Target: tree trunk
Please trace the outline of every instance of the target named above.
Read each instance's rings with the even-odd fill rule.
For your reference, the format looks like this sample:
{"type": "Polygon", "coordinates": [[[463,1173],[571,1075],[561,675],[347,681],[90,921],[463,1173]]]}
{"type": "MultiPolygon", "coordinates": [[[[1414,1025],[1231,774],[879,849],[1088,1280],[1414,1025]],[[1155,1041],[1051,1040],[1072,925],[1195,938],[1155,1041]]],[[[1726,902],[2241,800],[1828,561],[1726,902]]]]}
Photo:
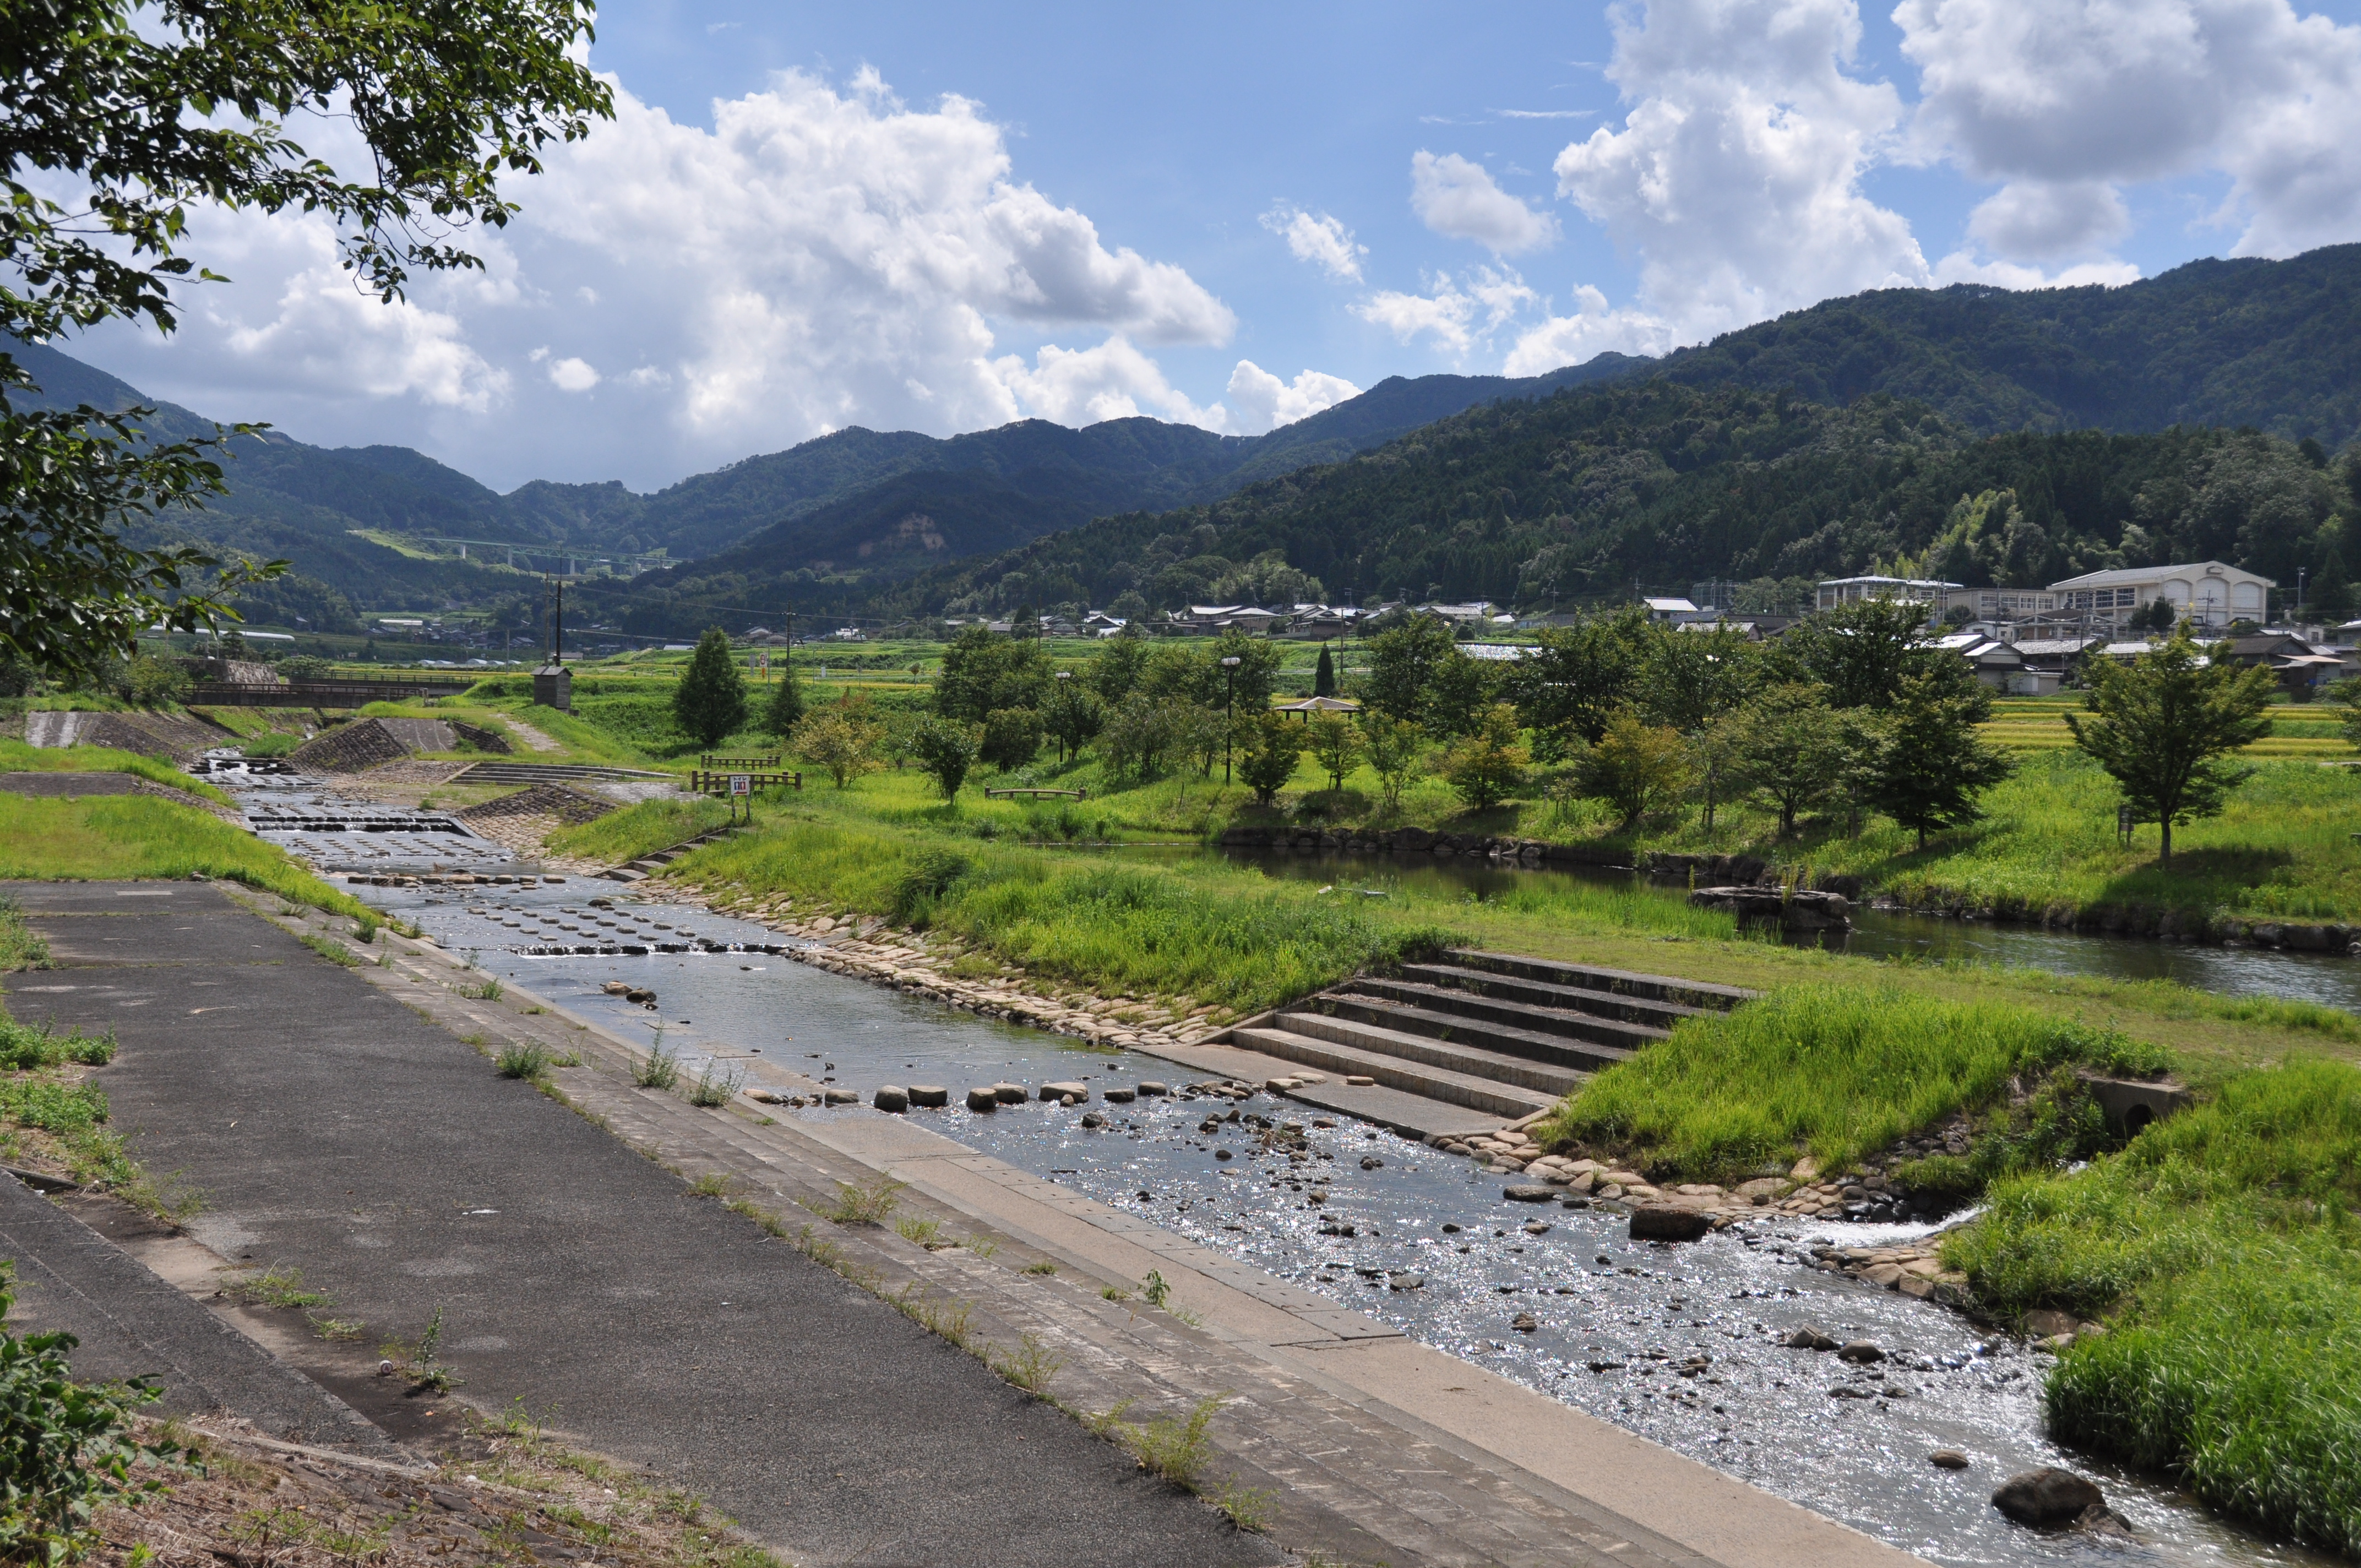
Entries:
{"type": "Polygon", "coordinates": [[[2169,866],[2170,858],[2172,826],[2169,813],[2160,813],[2160,843],[2159,866],[2169,866]]]}

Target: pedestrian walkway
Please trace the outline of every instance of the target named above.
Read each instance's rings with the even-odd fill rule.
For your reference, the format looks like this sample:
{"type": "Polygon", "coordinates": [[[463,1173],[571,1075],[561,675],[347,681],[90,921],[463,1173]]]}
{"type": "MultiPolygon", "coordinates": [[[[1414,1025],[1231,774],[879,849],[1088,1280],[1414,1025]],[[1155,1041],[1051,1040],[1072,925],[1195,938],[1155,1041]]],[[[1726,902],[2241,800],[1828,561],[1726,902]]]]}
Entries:
{"type": "Polygon", "coordinates": [[[476,1406],[496,1412],[517,1401],[580,1444],[676,1478],[796,1562],[932,1564],[1219,1564],[1276,1562],[1269,1541],[1237,1532],[1205,1505],[1139,1473],[1127,1456],[862,1290],[709,1201],[623,1142],[523,1082],[498,1079],[481,1055],[354,972],[336,968],[206,884],[21,884],[14,888],[60,967],[19,980],[9,999],[19,1018],[115,1029],[123,1049],[100,1076],[136,1155],[152,1172],[180,1172],[210,1201],[191,1232],[226,1259],[298,1269],[335,1316],[367,1322],[368,1341],[417,1338],[439,1310],[444,1357],[476,1406]]]}

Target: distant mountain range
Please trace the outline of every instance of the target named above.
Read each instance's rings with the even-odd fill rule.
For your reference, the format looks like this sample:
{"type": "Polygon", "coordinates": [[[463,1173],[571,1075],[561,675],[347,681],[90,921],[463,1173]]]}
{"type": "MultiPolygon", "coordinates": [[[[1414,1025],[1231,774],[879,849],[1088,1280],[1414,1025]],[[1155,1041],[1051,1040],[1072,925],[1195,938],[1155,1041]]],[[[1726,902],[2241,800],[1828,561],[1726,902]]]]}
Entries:
{"type": "MultiPolygon", "coordinates": [[[[972,594],[987,563],[1104,516],[1170,513],[1177,520],[1289,475],[1339,463],[1474,409],[1645,379],[1773,393],[1837,408],[1877,394],[1923,406],[1956,434],[2244,425],[2332,452],[2361,434],[2361,246],[2339,246],[2285,261],[2201,261],[2121,289],[1883,291],[1825,302],[1656,360],[1609,355],[1541,378],[1395,377],[1331,409],[1259,437],[1237,438],[1137,417],[1075,430],[1035,420],[947,439],[851,428],[642,495],[608,484],[530,483],[504,496],[408,447],[316,448],[274,434],[240,444],[226,501],[174,521],[175,532],[257,554],[291,557],[299,578],[253,608],[321,625],[368,609],[482,602],[529,586],[494,565],[420,556],[369,539],[468,538],[624,554],[664,549],[683,564],[639,581],[631,598],[694,614],[691,604],[917,610],[972,594]]],[[[22,345],[17,353],[51,402],[118,408],[148,400],[127,385],[50,348],[22,345]]],[[[1218,560],[1238,567],[1273,549],[1300,553],[1277,538],[1224,538],[1218,560]]],[[[1708,571],[1768,561],[1741,524],[1708,571]]],[[[150,423],[170,436],[211,430],[208,420],[165,404],[150,423]]],[[[1420,519],[1379,518],[1372,526],[1408,527],[1420,519]]]]}

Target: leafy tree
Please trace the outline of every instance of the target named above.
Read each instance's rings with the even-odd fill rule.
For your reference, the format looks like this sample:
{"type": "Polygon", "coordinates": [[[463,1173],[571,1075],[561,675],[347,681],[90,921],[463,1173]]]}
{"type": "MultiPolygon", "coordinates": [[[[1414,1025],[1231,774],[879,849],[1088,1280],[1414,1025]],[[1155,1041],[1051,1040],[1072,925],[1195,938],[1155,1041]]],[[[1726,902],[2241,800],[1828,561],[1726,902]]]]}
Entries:
{"type": "Polygon", "coordinates": [[[1224,755],[1225,748],[1250,742],[1249,728],[1254,718],[1243,713],[1227,718],[1218,709],[1196,704],[1183,704],[1169,709],[1168,720],[1174,748],[1195,763],[1201,776],[1210,777],[1213,764],[1224,755]]]}
{"type": "MultiPolygon", "coordinates": [[[[22,285],[0,288],[0,340],[47,341],[117,318],[173,331],[187,280],[206,277],[186,251],[188,204],[201,199],[238,210],[322,212],[339,225],[345,264],[384,300],[401,297],[409,271],[480,266],[450,237],[471,222],[502,225],[514,209],[497,191],[502,174],[535,172],[545,144],[585,135],[589,115],[610,115],[610,93],[571,52],[588,32],[589,9],[570,0],[525,0],[454,16],[400,0],[369,9],[243,0],[134,6],[116,0],[64,0],[9,13],[0,27],[10,87],[0,126],[11,201],[0,234],[0,262],[22,285]],[[284,122],[301,114],[330,115],[358,137],[365,175],[352,180],[290,137],[284,122]],[[82,186],[79,199],[54,200],[23,183],[37,170],[43,187],[82,186]]],[[[126,527],[225,491],[214,453],[251,426],[198,440],[155,444],[142,431],[152,409],[28,411],[13,403],[31,383],[15,356],[0,352],[0,652],[67,675],[131,653],[137,630],[159,620],[181,630],[237,619],[225,601],[235,588],[283,571],[284,563],[235,565],[201,583],[220,560],[191,546],[138,549],[123,539],[126,527]]]]}
{"type": "Polygon", "coordinates": [[[998,709],[987,716],[979,756],[985,763],[1003,770],[1013,770],[1031,762],[1042,746],[1043,728],[1040,714],[1029,708],[998,709]]]}
{"type": "Polygon", "coordinates": [[[884,737],[884,726],[852,705],[822,705],[805,718],[792,733],[796,753],[809,764],[829,773],[836,788],[841,790],[856,778],[882,766],[878,754],[884,737]]]}
{"type": "Polygon", "coordinates": [[[1291,778],[1298,764],[1303,745],[1300,726],[1289,722],[1283,716],[1265,711],[1244,724],[1250,742],[1237,762],[1238,779],[1253,790],[1259,804],[1269,805],[1291,778]]]}
{"type": "Polygon", "coordinates": [[[2319,566],[2307,586],[2305,609],[2308,617],[2334,628],[2352,615],[2351,587],[2341,551],[2332,543],[2323,548],[2319,566]]]}
{"type": "Polygon", "coordinates": [[[1906,673],[1941,662],[1964,669],[1964,662],[1939,650],[1923,647],[1928,606],[1897,599],[1872,598],[1848,602],[1811,619],[1781,640],[1773,656],[1789,664],[1795,678],[1819,682],[1826,689],[1828,706],[1838,708],[1884,708],[1895,699],[1906,673]]]}
{"type": "Polygon", "coordinates": [[[922,770],[934,779],[947,800],[954,799],[976,761],[983,743],[983,726],[933,716],[918,726],[912,735],[911,749],[922,770]]]}
{"type": "Polygon", "coordinates": [[[1629,607],[1610,613],[1586,615],[1572,626],[1543,630],[1537,649],[1510,667],[1507,689],[1548,756],[1562,755],[1575,749],[1575,742],[1596,742],[1616,713],[1632,700],[1651,650],[1652,632],[1642,608],[1629,607]]]}
{"type": "Polygon", "coordinates": [[[1634,697],[1649,718],[1686,734],[1698,730],[1713,718],[1741,706],[1758,679],[1758,660],[1744,634],[1726,627],[1708,632],[1652,629],[1634,697]]]}
{"type": "Polygon", "coordinates": [[[1693,774],[1702,787],[1702,827],[1708,837],[1714,832],[1717,808],[1741,777],[1741,759],[1736,712],[1716,714],[1689,735],[1693,774]]]}
{"type": "Polygon", "coordinates": [[[1357,766],[1365,746],[1360,729],[1347,716],[1334,712],[1311,715],[1306,725],[1310,750],[1320,767],[1329,775],[1332,789],[1342,790],[1345,777],[1357,766]]]}
{"type": "Polygon", "coordinates": [[[1692,777],[1692,761],[1679,733],[1668,726],[1651,726],[1628,707],[1611,718],[1599,740],[1584,752],[1576,766],[1576,782],[1583,795],[1609,801],[1621,815],[1620,828],[1628,831],[1651,811],[1676,800],[1692,777]]]}
{"type": "Polygon", "coordinates": [[[1738,782],[1770,803],[1778,811],[1781,836],[1793,833],[1799,814],[1827,798],[1835,786],[1846,755],[1844,729],[1819,686],[1791,682],[1765,689],[1730,719],[1730,740],[1736,752],[1738,782]]]}
{"type": "Polygon", "coordinates": [[[1474,658],[1454,647],[1433,668],[1425,706],[1427,728],[1437,735],[1447,739],[1470,730],[1482,714],[1498,699],[1503,664],[1474,658]]]}
{"type": "Polygon", "coordinates": [[[682,729],[706,747],[713,746],[745,725],[748,707],[745,684],[731,652],[727,633],[716,626],[702,634],[673,696],[673,712],[682,729]]]}
{"type": "Polygon", "coordinates": [[[1323,642],[1315,669],[1313,696],[1317,697],[1334,697],[1337,692],[1336,674],[1329,645],[1323,642]]]}
{"type": "Polygon", "coordinates": [[[1149,653],[1148,640],[1129,625],[1115,637],[1103,640],[1097,656],[1093,662],[1089,677],[1101,702],[1111,709],[1120,706],[1130,695],[1140,677],[1149,653]]]}
{"type": "Polygon", "coordinates": [[[1512,705],[1502,701],[1484,709],[1467,733],[1447,751],[1440,772],[1470,807],[1477,810],[1488,809],[1524,784],[1531,756],[1522,741],[1518,712],[1512,705]]]}
{"type": "MultiPolygon", "coordinates": [[[[1220,659],[1236,656],[1240,663],[1227,672],[1227,679],[1220,684],[1228,695],[1230,707],[1238,713],[1259,713],[1267,708],[1275,691],[1278,673],[1284,657],[1283,646],[1266,638],[1254,638],[1233,627],[1214,641],[1211,655],[1216,673],[1221,671],[1220,659]]],[[[1204,701],[1208,707],[1223,706],[1224,693],[1210,684],[1204,701]]]]}
{"type": "Polygon", "coordinates": [[[1100,743],[1108,769],[1118,776],[1127,775],[1143,780],[1157,776],[1176,742],[1174,716],[1179,709],[1137,692],[1109,714],[1101,733],[1100,743]]]}
{"type": "Polygon", "coordinates": [[[1400,795],[1409,782],[1418,774],[1426,742],[1424,731],[1417,723],[1371,712],[1366,717],[1362,728],[1366,759],[1378,777],[1386,806],[1390,809],[1399,807],[1400,795]]]}
{"type": "Polygon", "coordinates": [[[790,659],[783,659],[775,669],[776,680],[764,706],[763,727],[767,733],[782,739],[791,734],[805,715],[806,704],[799,679],[790,659]]]}
{"type": "Polygon", "coordinates": [[[1429,615],[1412,615],[1400,624],[1383,630],[1369,641],[1370,672],[1363,696],[1367,708],[1395,718],[1416,723],[1427,719],[1435,670],[1447,659],[1460,658],[1448,626],[1429,615]]]}
{"type": "Polygon", "coordinates": [[[2168,636],[2179,622],[2178,609],[2169,599],[2159,597],[2152,601],[2145,609],[2135,613],[2129,623],[2130,629],[2136,631],[2145,630],[2168,636]]]}
{"type": "Polygon", "coordinates": [[[1098,734],[1104,722],[1104,711],[1100,700],[1080,677],[1055,680],[1043,717],[1045,731],[1060,744],[1061,761],[1079,753],[1082,747],[1098,734]]]}
{"type": "Polygon", "coordinates": [[[2086,705],[2094,718],[2066,717],[2078,744],[2116,781],[2137,819],[2158,821],[2161,833],[2159,863],[2169,866],[2174,826],[2218,814],[2227,795],[2252,776],[2253,769],[2224,764],[2218,760],[2271,731],[2265,711],[2277,687],[2271,670],[2261,666],[2241,667],[2225,659],[2204,663],[2185,630],[2125,665],[2103,658],[2086,663],[2086,705]]]}
{"type": "Polygon", "coordinates": [[[1916,834],[1918,849],[1925,850],[1928,830],[1967,824],[1982,816],[1976,796],[2012,773],[2011,760],[1981,739],[1975,728],[1991,715],[1991,696],[1981,685],[1971,685],[1965,693],[1946,693],[1933,677],[1905,676],[1893,707],[1886,713],[1871,767],[1869,803],[1916,834]]]}
{"type": "Polygon", "coordinates": [[[1038,709],[1052,674],[1037,639],[994,635],[983,627],[969,627],[946,648],[933,693],[934,710],[944,718],[981,724],[994,711],[1019,707],[1038,709]]]}
{"type": "Polygon", "coordinates": [[[177,663],[143,653],[134,657],[124,669],[121,689],[125,697],[137,706],[148,708],[185,698],[192,684],[189,674],[177,663]]]}

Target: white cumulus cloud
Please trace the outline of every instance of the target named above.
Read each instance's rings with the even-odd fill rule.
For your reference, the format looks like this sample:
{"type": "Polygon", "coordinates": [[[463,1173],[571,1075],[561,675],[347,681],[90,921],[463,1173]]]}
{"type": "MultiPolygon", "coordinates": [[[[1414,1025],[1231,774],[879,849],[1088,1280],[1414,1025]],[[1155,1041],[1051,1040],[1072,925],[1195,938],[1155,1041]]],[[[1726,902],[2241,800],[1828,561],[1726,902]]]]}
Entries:
{"type": "Polygon", "coordinates": [[[1077,426],[1144,415],[1220,429],[1225,422],[1219,404],[1202,410],[1170,384],[1159,365],[1119,334],[1093,347],[1075,351],[1045,345],[1029,367],[1019,356],[1007,356],[993,363],[993,371],[1013,398],[1033,415],[1059,423],[1077,426]]]}
{"type": "Polygon", "coordinates": [[[580,357],[570,356],[550,362],[547,372],[549,381],[560,390],[574,393],[588,391],[598,386],[601,378],[598,371],[580,357]]]}
{"type": "Polygon", "coordinates": [[[1351,230],[1333,215],[1281,205],[1262,215],[1262,226],[1283,237],[1295,258],[1313,263],[1334,279],[1356,282],[1362,280],[1360,258],[1367,254],[1367,247],[1357,244],[1351,230]]]}
{"type": "Polygon", "coordinates": [[[2013,259],[2070,253],[2067,239],[2101,245],[2124,226],[2103,193],[2126,184],[2210,170],[2229,176],[2230,191],[2217,218],[2239,230],[2234,248],[2243,254],[2283,256],[2319,245],[2361,238],[2361,27],[2298,13],[2284,0],[1903,0],[1893,15],[1923,87],[1914,129],[1918,156],[1948,158],[1972,178],[2005,181],[1998,210],[1971,231],[1986,248],[2013,259]]]}
{"type": "Polygon", "coordinates": [[[1300,372],[1291,383],[1246,359],[1239,360],[1225,389],[1230,415],[1226,428],[1232,433],[1253,435],[1301,420],[1358,394],[1361,389],[1340,378],[1307,369],[1300,372]]]}
{"type": "Polygon", "coordinates": [[[1413,155],[1411,165],[1411,206],[1427,228],[1447,236],[1473,240],[1503,256],[1519,254],[1550,245],[1559,236],[1555,218],[1534,211],[1522,200],[1499,187],[1487,169],[1455,154],[1436,155],[1422,149],[1413,155]]]}

